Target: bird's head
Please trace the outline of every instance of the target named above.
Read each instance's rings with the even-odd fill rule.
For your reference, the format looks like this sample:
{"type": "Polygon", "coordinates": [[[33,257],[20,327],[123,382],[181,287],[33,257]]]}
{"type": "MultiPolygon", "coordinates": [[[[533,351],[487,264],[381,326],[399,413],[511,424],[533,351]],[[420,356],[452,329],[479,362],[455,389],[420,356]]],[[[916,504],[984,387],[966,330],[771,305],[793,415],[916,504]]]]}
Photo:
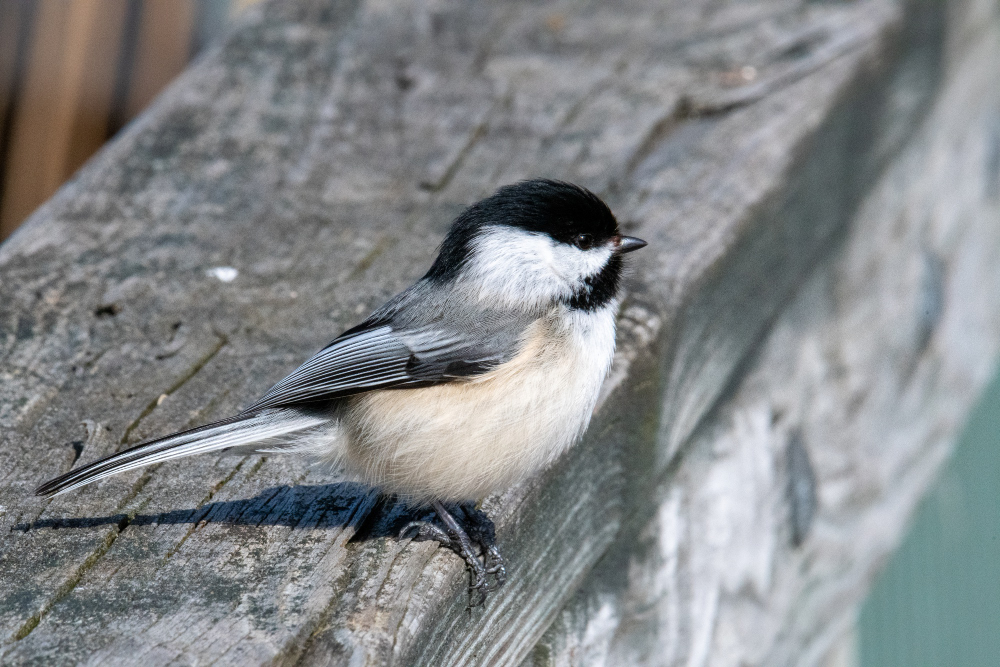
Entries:
{"type": "Polygon", "coordinates": [[[560,181],[538,179],[505,186],[467,209],[456,219],[442,245],[438,257],[425,278],[440,283],[449,283],[460,289],[467,290],[483,303],[506,307],[539,308],[561,303],[575,309],[592,310],[606,306],[618,295],[622,269],[622,255],[646,246],[643,240],[622,235],[612,212],[600,198],[585,188],[560,181]]]}

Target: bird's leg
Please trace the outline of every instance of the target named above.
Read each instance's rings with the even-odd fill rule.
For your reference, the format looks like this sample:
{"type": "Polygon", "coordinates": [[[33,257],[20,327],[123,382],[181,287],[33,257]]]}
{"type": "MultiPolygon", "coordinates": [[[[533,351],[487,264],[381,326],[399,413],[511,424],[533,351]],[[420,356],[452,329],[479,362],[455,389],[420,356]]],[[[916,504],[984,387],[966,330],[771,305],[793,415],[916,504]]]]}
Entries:
{"type": "Polygon", "coordinates": [[[470,588],[470,592],[475,590],[478,594],[478,598],[473,598],[470,602],[470,607],[478,606],[485,601],[487,593],[492,590],[487,581],[487,573],[486,568],[480,560],[474,550],[472,540],[455,518],[440,502],[434,501],[432,505],[435,511],[446,527],[454,545],[452,548],[463,558],[473,575],[474,581],[470,588]]]}
{"type": "Polygon", "coordinates": [[[496,545],[494,524],[484,512],[471,504],[461,507],[467,519],[468,533],[471,539],[480,546],[487,574],[494,575],[496,583],[494,588],[499,588],[505,583],[506,577],[505,563],[496,545]]]}
{"type": "Polygon", "coordinates": [[[400,533],[400,538],[431,539],[454,551],[463,558],[475,579],[469,590],[478,593],[470,602],[470,608],[484,603],[487,594],[502,584],[505,576],[502,559],[492,542],[493,530],[492,522],[480,512],[471,513],[464,509],[465,516],[473,518],[471,524],[474,537],[471,537],[447,508],[441,502],[435,502],[431,505],[444,526],[445,530],[430,522],[420,521],[409,522],[400,533]],[[483,562],[476,552],[474,544],[478,544],[482,548],[483,562]],[[497,581],[495,586],[489,584],[487,580],[492,573],[497,581]]]}

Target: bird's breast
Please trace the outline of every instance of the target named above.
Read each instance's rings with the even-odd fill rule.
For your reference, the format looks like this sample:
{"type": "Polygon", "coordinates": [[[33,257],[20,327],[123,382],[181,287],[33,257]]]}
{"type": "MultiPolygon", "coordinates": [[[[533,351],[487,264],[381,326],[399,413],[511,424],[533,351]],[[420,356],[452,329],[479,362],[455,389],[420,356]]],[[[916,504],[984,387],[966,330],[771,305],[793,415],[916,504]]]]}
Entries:
{"type": "Polygon", "coordinates": [[[585,430],[613,356],[615,303],[599,311],[586,313],[563,309],[537,321],[527,330],[520,352],[510,361],[475,379],[423,388],[371,392],[351,398],[342,423],[347,440],[346,463],[369,482],[389,490],[420,499],[470,500],[507,487],[541,468],[572,444],[585,430]]]}

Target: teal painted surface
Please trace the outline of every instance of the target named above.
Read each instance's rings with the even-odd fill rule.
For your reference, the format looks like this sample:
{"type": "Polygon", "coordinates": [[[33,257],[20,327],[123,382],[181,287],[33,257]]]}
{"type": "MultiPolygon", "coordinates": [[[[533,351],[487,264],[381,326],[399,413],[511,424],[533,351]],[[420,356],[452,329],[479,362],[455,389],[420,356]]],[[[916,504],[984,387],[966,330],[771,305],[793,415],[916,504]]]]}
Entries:
{"type": "Polygon", "coordinates": [[[992,383],[970,419],[953,458],[936,487],[925,500],[902,547],[881,576],[862,610],[859,626],[860,665],[864,667],[927,666],[994,667],[1000,664],[1000,375],[992,383]]]}

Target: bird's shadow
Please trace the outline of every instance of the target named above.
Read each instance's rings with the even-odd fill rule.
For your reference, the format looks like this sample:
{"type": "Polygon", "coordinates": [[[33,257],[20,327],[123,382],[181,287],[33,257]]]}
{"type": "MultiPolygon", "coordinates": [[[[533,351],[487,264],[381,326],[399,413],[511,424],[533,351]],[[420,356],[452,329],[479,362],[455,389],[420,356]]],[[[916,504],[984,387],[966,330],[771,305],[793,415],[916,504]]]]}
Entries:
{"type": "MultiPolygon", "coordinates": [[[[279,525],[299,529],[329,529],[353,526],[355,531],[350,541],[354,542],[386,537],[396,537],[409,522],[434,520],[434,512],[427,507],[409,504],[393,496],[381,495],[370,487],[350,481],[330,484],[271,487],[248,499],[210,502],[196,508],[175,510],[154,514],[137,514],[131,517],[124,513],[93,517],[57,517],[38,519],[32,522],[17,524],[13,529],[23,531],[46,529],[80,529],[115,524],[121,528],[137,526],[210,523],[255,526],[279,525]]],[[[471,509],[463,510],[479,519],[491,523],[482,511],[471,509]]]]}

